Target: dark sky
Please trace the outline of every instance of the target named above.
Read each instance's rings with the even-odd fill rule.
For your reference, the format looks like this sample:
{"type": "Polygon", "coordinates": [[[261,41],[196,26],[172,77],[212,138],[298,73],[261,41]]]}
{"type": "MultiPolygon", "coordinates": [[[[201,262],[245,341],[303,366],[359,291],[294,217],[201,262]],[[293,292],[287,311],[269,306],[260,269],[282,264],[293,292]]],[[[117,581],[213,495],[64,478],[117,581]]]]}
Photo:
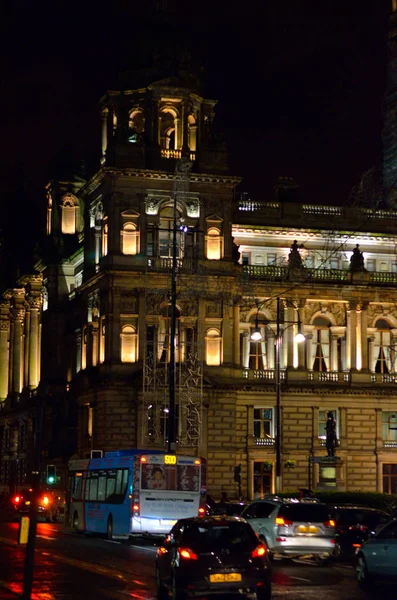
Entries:
{"type": "Polygon", "coordinates": [[[3,58],[0,101],[2,152],[0,173],[3,205],[8,209],[7,217],[0,227],[9,231],[25,209],[23,230],[28,240],[34,227],[44,228],[45,201],[41,191],[49,175],[54,158],[68,144],[90,164],[100,145],[97,102],[104,91],[111,87],[120,69],[142,66],[154,45],[163,49],[176,43],[188,46],[192,54],[204,67],[210,96],[219,98],[217,113],[218,127],[224,130],[231,154],[232,173],[244,176],[243,187],[257,200],[271,200],[273,184],[278,176],[293,176],[300,185],[302,199],[309,202],[341,204],[347,200],[351,187],[358,182],[362,173],[380,160],[380,140],[386,61],[386,26],[391,0],[247,0],[243,1],[205,0],[191,4],[185,0],[159,0],[158,4],[168,4],[168,21],[161,24],[153,19],[149,8],[155,1],[114,0],[107,4],[89,2],[30,2],[26,0],[10,0],[3,13],[0,49],[3,58]]]}

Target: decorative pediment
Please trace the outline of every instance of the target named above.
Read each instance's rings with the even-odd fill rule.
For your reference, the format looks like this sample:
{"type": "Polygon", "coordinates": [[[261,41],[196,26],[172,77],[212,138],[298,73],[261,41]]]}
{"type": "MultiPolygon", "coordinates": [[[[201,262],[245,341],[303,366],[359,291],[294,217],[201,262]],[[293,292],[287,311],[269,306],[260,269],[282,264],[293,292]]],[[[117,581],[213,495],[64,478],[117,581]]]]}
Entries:
{"type": "Polygon", "coordinates": [[[130,220],[128,219],[136,220],[140,217],[140,213],[132,209],[128,209],[128,210],[122,212],[121,215],[124,220],[130,220]]]}
{"type": "Polygon", "coordinates": [[[223,223],[223,219],[220,215],[216,214],[212,214],[208,216],[204,219],[209,223],[223,223]]]}

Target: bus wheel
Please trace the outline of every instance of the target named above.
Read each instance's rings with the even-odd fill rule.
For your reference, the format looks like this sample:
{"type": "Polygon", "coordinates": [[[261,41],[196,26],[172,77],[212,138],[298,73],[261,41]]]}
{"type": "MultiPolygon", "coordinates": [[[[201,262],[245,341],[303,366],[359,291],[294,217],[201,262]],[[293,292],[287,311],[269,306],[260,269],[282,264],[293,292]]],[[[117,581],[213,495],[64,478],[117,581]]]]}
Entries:
{"type": "Polygon", "coordinates": [[[113,538],[113,528],[112,517],[111,514],[108,518],[107,527],[107,538],[108,540],[112,540],[113,538]]]}
{"type": "Polygon", "coordinates": [[[79,530],[79,521],[77,512],[75,512],[73,518],[73,527],[74,531],[78,532],[79,530]]]}

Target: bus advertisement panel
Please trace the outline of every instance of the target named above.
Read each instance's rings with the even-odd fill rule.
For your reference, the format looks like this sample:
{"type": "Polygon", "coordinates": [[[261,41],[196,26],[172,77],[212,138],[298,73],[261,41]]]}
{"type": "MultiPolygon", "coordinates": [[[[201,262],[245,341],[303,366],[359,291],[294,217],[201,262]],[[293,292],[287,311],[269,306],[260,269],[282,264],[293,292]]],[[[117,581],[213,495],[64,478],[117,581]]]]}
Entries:
{"type": "Polygon", "coordinates": [[[74,460],[69,463],[69,471],[67,497],[67,523],[77,531],[89,531],[106,534],[108,538],[125,537],[133,533],[144,533],[158,534],[167,533],[172,525],[180,517],[200,515],[201,505],[205,504],[206,488],[205,460],[193,457],[170,455],[160,451],[148,450],[123,450],[108,453],[102,458],[74,460]]]}
{"type": "Polygon", "coordinates": [[[143,455],[135,465],[134,482],[134,505],[138,509],[134,511],[132,530],[138,532],[150,532],[167,533],[177,519],[192,516],[197,516],[205,493],[205,481],[203,463],[202,459],[184,456],[166,455],[143,455]]]}

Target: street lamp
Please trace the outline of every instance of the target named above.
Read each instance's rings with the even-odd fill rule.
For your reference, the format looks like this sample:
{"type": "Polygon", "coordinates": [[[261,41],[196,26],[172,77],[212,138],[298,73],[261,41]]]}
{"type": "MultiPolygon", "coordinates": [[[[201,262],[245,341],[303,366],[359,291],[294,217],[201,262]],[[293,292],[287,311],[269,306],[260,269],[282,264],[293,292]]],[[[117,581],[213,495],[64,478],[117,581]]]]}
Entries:
{"type": "MultiPolygon", "coordinates": [[[[275,372],[276,394],[276,430],[275,439],[276,461],[276,493],[281,492],[281,464],[282,460],[281,453],[281,440],[282,436],[281,427],[281,381],[280,358],[280,352],[282,340],[282,335],[287,328],[296,324],[298,325],[298,332],[293,339],[298,343],[305,341],[305,337],[301,331],[301,322],[299,316],[297,321],[288,322],[283,320],[283,324],[288,324],[281,332],[280,313],[280,298],[277,297],[276,335],[274,343],[275,345],[275,372]]],[[[259,327],[257,312],[255,326],[250,337],[254,341],[261,341],[263,337],[259,327]]]]}

